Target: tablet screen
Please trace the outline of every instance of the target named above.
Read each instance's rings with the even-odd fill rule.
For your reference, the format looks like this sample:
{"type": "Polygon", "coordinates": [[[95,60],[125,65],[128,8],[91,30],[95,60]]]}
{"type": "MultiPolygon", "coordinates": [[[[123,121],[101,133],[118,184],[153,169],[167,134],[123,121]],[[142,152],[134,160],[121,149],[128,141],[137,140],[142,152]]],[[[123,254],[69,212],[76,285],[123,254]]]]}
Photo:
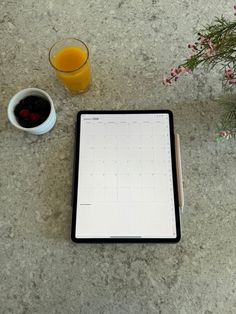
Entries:
{"type": "Polygon", "coordinates": [[[170,123],[170,113],[164,113],[98,113],[87,112],[79,114],[78,155],[78,169],[75,222],[75,239],[177,239],[176,202],[175,184],[173,173],[173,153],[171,143],[172,137],[170,123]]]}

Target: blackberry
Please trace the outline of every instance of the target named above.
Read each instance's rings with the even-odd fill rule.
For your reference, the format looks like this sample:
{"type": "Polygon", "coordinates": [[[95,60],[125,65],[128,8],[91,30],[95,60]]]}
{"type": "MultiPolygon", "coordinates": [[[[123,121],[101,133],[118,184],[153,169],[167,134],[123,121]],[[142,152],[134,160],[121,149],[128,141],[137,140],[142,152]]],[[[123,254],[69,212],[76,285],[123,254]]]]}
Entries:
{"type": "Polygon", "coordinates": [[[27,128],[32,128],[37,126],[43,123],[48,117],[50,113],[50,104],[48,100],[42,97],[38,96],[28,96],[20,101],[19,104],[17,104],[15,108],[14,113],[18,122],[22,127],[27,128]]]}

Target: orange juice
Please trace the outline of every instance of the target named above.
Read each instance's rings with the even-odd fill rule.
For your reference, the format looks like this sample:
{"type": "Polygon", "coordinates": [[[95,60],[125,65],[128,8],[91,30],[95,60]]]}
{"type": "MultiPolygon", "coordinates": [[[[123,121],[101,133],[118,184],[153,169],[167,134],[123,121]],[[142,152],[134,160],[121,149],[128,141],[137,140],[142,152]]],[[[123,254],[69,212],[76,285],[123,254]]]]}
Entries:
{"type": "Polygon", "coordinates": [[[71,92],[77,93],[81,93],[85,91],[89,88],[91,81],[91,67],[90,62],[88,56],[88,51],[87,51],[80,47],[76,47],[70,46],[72,47],[65,47],[56,52],[52,60],[52,63],[55,69],[56,68],[58,77],[71,92]]]}

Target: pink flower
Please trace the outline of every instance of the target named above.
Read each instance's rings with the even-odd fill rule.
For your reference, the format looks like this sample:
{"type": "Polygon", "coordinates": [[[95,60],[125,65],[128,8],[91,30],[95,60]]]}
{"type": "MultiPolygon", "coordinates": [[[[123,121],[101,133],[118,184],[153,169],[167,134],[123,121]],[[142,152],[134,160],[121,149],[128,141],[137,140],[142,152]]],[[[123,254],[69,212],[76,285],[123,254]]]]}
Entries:
{"type": "Polygon", "coordinates": [[[207,57],[211,57],[216,55],[216,53],[215,49],[209,48],[206,52],[205,56],[207,57]]]}
{"type": "Polygon", "coordinates": [[[234,79],[231,79],[227,82],[231,85],[236,83],[236,80],[234,79]]]}
{"type": "Polygon", "coordinates": [[[234,77],[235,76],[234,71],[233,69],[229,68],[230,69],[225,69],[225,76],[228,81],[229,84],[231,85],[236,83],[236,81],[234,77]]]}
{"type": "Polygon", "coordinates": [[[164,85],[167,86],[171,86],[171,80],[169,79],[164,79],[163,82],[164,85]]]}
{"type": "Polygon", "coordinates": [[[228,80],[232,80],[234,77],[234,73],[233,69],[229,68],[230,69],[226,69],[225,72],[225,76],[227,79],[228,80]]]}
{"type": "Polygon", "coordinates": [[[227,134],[227,132],[225,131],[220,131],[219,135],[222,137],[225,137],[227,134]]]}
{"type": "Polygon", "coordinates": [[[180,65],[178,68],[179,72],[179,74],[184,74],[182,73],[191,74],[192,72],[192,70],[184,67],[185,66],[180,65]]]}
{"type": "Polygon", "coordinates": [[[207,40],[207,38],[203,35],[201,35],[198,40],[200,43],[200,44],[204,44],[207,40]]]}
{"type": "Polygon", "coordinates": [[[196,45],[194,44],[190,44],[192,43],[188,44],[188,48],[191,49],[192,49],[193,53],[194,52],[198,51],[198,49],[196,45]]]}
{"type": "Polygon", "coordinates": [[[181,65],[178,67],[179,73],[186,73],[187,71],[187,69],[183,66],[181,65]]]}
{"type": "Polygon", "coordinates": [[[216,47],[213,43],[211,39],[208,40],[208,44],[210,48],[210,49],[215,50],[216,47]]]}
{"type": "Polygon", "coordinates": [[[213,43],[211,39],[206,37],[207,36],[201,35],[198,39],[199,43],[203,45],[204,45],[205,48],[209,48],[206,51],[206,53],[204,55],[205,58],[212,57],[210,56],[215,56],[216,54],[216,50],[217,46],[213,43]]]}
{"type": "Polygon", "coordinates": [[[229,139],[231,136],[231,132],[227,130],[223,130],[219,132],[219,136],[224,138],[229,139]]]}
{"type": "Polygon", "coordinates": [[[175,68],[174,68],[172,69],[171,70],[171,76],[176,77],[179,75],[179,69],[175,68]]]}
{"type": "Polygon", "coordinates": [[[207,58],[213,56],[217,55],[216,54],[216,45],[214,44],[213,43],[211,39],[207,39],[206,41],[206,45],[207,44],[209,48],[206,51],[205,56],[204,54],[205,58],[207,58]]]}

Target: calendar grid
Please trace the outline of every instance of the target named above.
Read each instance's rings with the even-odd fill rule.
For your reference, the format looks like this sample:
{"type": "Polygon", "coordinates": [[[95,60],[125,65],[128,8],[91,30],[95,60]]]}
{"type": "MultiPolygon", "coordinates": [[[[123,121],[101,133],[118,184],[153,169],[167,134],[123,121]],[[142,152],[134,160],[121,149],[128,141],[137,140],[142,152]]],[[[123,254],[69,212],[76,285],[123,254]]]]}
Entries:
{"type": "MultiPolygon", "coordinates": [[[[138,116],[128,117],[122,115],[114,118],[113,115],[101,115],[98,117],[82,118],[81,125],[81,140],[79,182],[79,198],[78,203],[80,216],[86,219],[93,214],[97,217],[96,212],[96,207],[103,211],[104,217],[112,219],[112,212],[115,218],[122,223],[122,216],[124,212],[129,215],[128,206],[133,215],[138,215],[133,219],[142,226],[143,220],[138,221],[138,217],[146,219],[144,215],[133,208],[144,208],[148,215],[153,215],[155,209],[160,212],[160,217],[168,222],[172,222],[167,231],[175,234],[175,219],[173,219],[175,213],[170,144],[170,136],[168,115],[153,115],[152,119],[138,116]]],[[[98,231],[104,228],[104,222],[100,222],[100,225],[93,224],[98,231]]],[[[161,225],[157,218],[157,226],[161,225]]],[[[124,223],[126,229],[129,224],[124,223]]],[[[82,225],[79,229],[83,230],[82,225]]]]}

